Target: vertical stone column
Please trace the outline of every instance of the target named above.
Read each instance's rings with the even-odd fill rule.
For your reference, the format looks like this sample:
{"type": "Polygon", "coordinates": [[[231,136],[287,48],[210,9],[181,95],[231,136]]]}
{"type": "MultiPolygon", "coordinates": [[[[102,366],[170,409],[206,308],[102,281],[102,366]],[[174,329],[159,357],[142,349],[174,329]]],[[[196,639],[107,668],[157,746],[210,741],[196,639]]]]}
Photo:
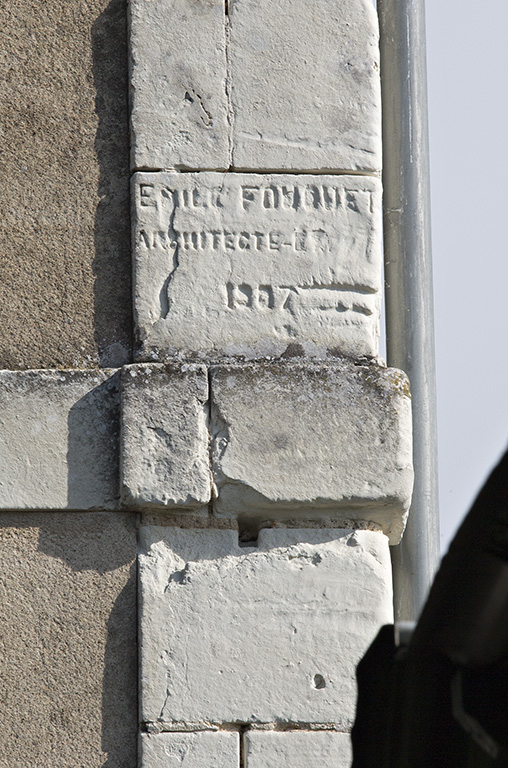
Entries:
{"type": "Polygon", "coordinates": [[[376,14],[369,0],[278,0],[131,0],[132,190],[136,363],[122,370],[121,492],[124,505],[141,513],[139,561],[140,627],[140,766],[162,768],[175,760],[194,768],[206,761],[230,767],[263,768],[282,760],[308,768],[317,760],[326,766],[347,765],[355,700],[354,667],[382,623],[392,620],[389,544],[401,539],[412,485],[410,399],[405,374],[386,368],[378,356],[381,272],[380,103],[376,14]]]}

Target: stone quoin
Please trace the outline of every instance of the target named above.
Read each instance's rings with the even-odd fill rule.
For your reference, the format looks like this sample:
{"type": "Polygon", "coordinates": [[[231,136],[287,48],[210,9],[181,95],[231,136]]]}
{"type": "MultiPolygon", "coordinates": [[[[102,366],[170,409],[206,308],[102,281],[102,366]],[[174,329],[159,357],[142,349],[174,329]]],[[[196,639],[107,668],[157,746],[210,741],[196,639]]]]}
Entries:
{"type": "Polygon", "coordinates": [[[0,5],[8,75],[0,109],[12,140],[2,159],[10,173],[4,192],[7,273],[0,397],[0,580],[5,598],[0,618],[3,740],[0,763],[12,768],[114,768],[268,768],[287,763],[299,768],[345,768],[351,761],[350,733],[356,701],[355,667],[381,626],[393,620],[390,546],[399,543],[404,530],[413,491],[411,401],[407,376],[386,366],[379,353],[383,285],[381,115],[378,31],[373,0],[89,0],[85,3],[45,2],[43,14],[33,0],[0,5]]]}

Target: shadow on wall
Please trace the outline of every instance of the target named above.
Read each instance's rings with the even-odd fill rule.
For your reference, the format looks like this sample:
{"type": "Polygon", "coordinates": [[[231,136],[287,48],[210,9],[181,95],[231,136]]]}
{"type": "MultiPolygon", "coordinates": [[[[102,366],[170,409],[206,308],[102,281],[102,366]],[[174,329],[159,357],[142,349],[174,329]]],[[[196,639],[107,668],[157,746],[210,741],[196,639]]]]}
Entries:
{"type": "Polygon", "coordinates": [[[95,145],[100,171],[98,192],[100,199],[95,215],[94,302],[95,337],[101,367],[117,367],[132,361],[132,327],[129,176],[128,56],[127,49],[127,0],[111,0],[92,26],[93,79],[96,90],[96,108],[98,123],[95,145]]]}
{"type": "Polygon", "coordinates": [[[67,509],[107,508],[112,509],[117,508],[119,492],[119,372],[115,372],[84,395],[70,408],[67,420],[67,509]]]}
{"type": "Polygon", "coordinates": [[[105,654],[102,699],[102,749],[108,756],[108,761],[100,768],[135,768],[138,764],[137,756],[138,708],[137,692],[138,670],[137,641],[137,607],[136,600],[137,574],[136,563],[131,564],[129,580],[118,597],[111,612],[107,626],[108,633],[105,654]]]}
{"type": "MultiPolygon", "coordinates": [[[[102,750],[109,758],[100,768],[136,768],[137,704],[137,646],[136,559],[137,537],[133,513],[123,512],[86,511],[48,514],[48,524],[41,524],[37,549],[64,562],[77,574],[76,583],[90,582],[89,606],[83,608],[83,623],[90,622],[90,642],[99,645],[104,641],[104,622],[107,615],[107,631],[103,671],[100,658],[96,658],[97,677],[103,674],[102,697],[102,750]],[[85,575],[91,571],[98,575],[85,575]]],[[[67,423],[68,434],[67,451],[67,509],[117,507],[119,491],[119,371],[110,375],[98,372],[95,378],[99,382],[70,408],[67,423]]]]}
{"type": "MultiPolygon", "coordinates": [[[[103,665],[102,694],[102,724],[101,747],[107,758],[100,768],[135,768],[137,764],[137,640],[136,601],[136,531],[134,514],[101,512],[75,513],[47,513],[42,520],[38,518],[39,529],[38,550],[65,563],[77,575],[75,582],[87,587],[87,605],[83,609],[83,626],[88,621],[93,622],[92,630],[88,630],[90,645],[99,645],[104,631],[104,612],[109,611],[106,628],[107,633],[103,665]]],[[[80,588],[74,585],[64,592],[67,598],[80,588]]],[[[101,659],[97,657],[97,671],[100,675],[101,659]]]]}

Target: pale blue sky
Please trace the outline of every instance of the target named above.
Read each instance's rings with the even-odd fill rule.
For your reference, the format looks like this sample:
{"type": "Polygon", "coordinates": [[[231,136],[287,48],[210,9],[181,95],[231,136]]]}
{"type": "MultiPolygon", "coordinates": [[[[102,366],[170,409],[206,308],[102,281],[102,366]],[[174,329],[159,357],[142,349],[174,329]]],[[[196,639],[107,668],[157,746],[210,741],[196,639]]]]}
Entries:
{"type": "Polygon", "coordinates": [[[426,0],[433,242],[438,404],[441,534],[442,547],[446,546],[486,475],[508,443],[508,357],[506,353],[508,324],[508,246],[505,229],[508,219],[508,178],[507,127],[508,100],[506,50],[508,7],[506,0],[426,0]]]}

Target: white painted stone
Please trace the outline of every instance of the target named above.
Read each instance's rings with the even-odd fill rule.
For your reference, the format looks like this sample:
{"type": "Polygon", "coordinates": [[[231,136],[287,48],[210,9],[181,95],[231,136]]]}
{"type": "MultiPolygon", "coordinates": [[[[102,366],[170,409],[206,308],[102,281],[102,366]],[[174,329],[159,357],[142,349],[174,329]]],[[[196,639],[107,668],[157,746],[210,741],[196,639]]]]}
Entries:
{"type": "Polygon", "coordinates": [[[269,529],[260,531],[257,547],[240,547],[235,532],[215,529],[199,530],[144,526],[140,530],[139,582],[140,586],[140,708],[142,722],[235,722],[338,723],[343,730],[353,723],[356,697],[355,667],[381,626],[392,621],[391,565],[387,538],[381,532],[328,529],[269,529]]]}
{"type": "Polygon", "coordinates": [[[299,731],[285,732],[263,731],[247,731],[244,736],[245,752],[245,768],[277,768],[281,766],[289,766],[293,768],[349,768],[352,760],[352,752],[349,734],[329,731],[299,731]]]}
{"type": "Polygon", "coordinates": [[[216,488],[215,510],[220,514],[263,520],[276,519],[309,519],[337,515],[349,519],[370,521],[379,524],[394,545],[400,540],[410,502],[413,481],[412,462],[411,408],[407,376],[400,371],[373,365],[357,365],[344,361],[332,364],[300,364],[283,362],[276,364],[218,365],[211,368],[212,432],[213,436],[212,459],[216,488]]]}
{"type": "Polygon", "coordinates": [[[380,180],[371,177],[294,175],[137,173],[133,180],[135,262],[134,297],[137,332],[140,348],[139,359],[161,360],[167,357],[197,353],[210,356],[220,354],[252,357],[277,356],[299,344],[307,354],[324,355],[327,349],[356,357],[377,355],[381,284],[381,199],[380,180]]]}
{"type": "Polygon", "coordinates": [[[0,509],[21,510],[115,508],[118,497],[118,447],[119,417],[118,374],[113,370],[49,371],[36,370],[19,372],[0,371],[0,509]]]}
{"type": "Polygon", "coordinates": [[[213,168],[224,169],[229,166],[228,103],[226,92],[226,56],[225,17],[223,0],[130,0],[131,102],[132,106],[131,127],[132,168],[213,168]]]}
{"type": "Polygon", "coordinates": [[[208,384],[206,367],[197,365],[171,366],[153,364],[125,366],[122,372],[122,425],[121,454],[122,500],[126,505],[144,508],[159,507],[194,507],[209,503],[211,496],[211,482],[209,460],[208,407],[208,384]]]}
{"type": "Polygon", "coordinates": [[[140,735],[140,768],[238,768],[239,762],[239,734],[235,732],[205,732],[193,733],[164,733],[153,735],[145,733],[140,735]]]}
{"type": "Polygon", "coordinates": [[[376,170],[381,167],[381,108],[377,17],[371,0],[276,0],[232,0],[231,5],[231,84],[233,119],[233,165],[238,168],[311,170],[315,169],[376,170]]]}

